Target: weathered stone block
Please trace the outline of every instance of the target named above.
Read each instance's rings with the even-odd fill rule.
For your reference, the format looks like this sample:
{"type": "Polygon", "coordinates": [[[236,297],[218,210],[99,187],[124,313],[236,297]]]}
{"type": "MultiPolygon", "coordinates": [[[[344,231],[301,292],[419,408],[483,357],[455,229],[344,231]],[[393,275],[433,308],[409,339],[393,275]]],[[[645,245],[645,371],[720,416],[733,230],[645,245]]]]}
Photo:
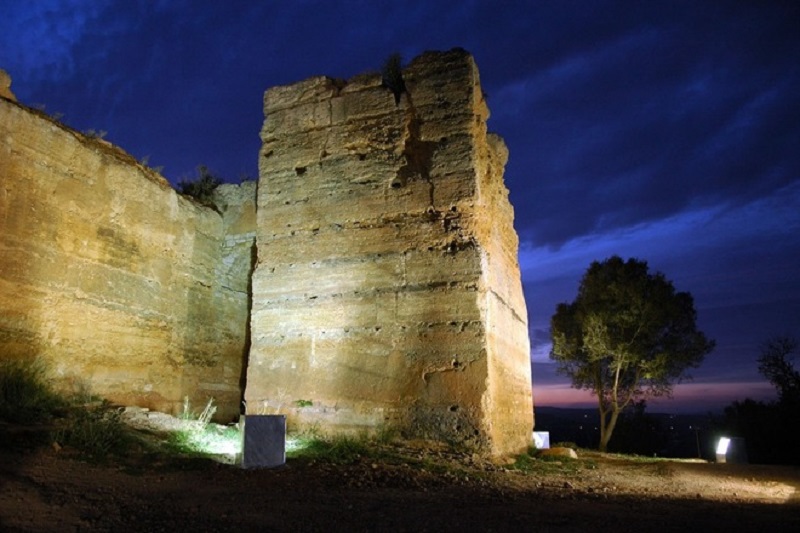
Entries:
{"type": "Polygon", "coordinates": [[[261,405],[286,413],[290,427],[319,424],[329,432],[393,425],[407,435],[458,442],[497,454],[523,451],[531,440],[532,410],[527,319],[521,287],[511,206],[502,179],[504,157],[502,142],[487,136],[485,123],[488,113],[474,62],[467,53],[457,50],[446,53],[428,53],[414,60],[404,72],[408,90],[397,102],[375,75],[337,83],[318,78],[267,91],[258,201],[258,265],[253,277],[252,340],[246,395],[249,412],[261,405]],[[313,408],[297,409],[290,406],[298,399],[312,401],[313,408]],[[330,122],[319,119],[329,109],[330,122]]]}
{"type": "Polygon", "coordinates": [[[278,110],[288,107],[292,107],[310,101],[316,101],[329,99],[339,93],[339,84],[333,79],[323,76],[317,76],[297,83],[291,86],[277,86],[269,89],[265,94],[264,104],[271,109],[278,110]]]}
{"type": "Polygon", "coordinates": [[[214,397],[220,418],[231,418],[239,412],[242,365],[247,343],[248,293],[255,235],[255,183],[240,197],[229,189],[223,215],[178,196],[164,179],[106,141],[89,138],[11,101],[0,100],[0,172],[5,193],[0,195],[0,337],[4,357],[29,358],[39,355],[50,364],[54,384],[66,388],[88,387],[90,391],[111,401],[177,413],[185,395],[197,406],[214,397]]]}

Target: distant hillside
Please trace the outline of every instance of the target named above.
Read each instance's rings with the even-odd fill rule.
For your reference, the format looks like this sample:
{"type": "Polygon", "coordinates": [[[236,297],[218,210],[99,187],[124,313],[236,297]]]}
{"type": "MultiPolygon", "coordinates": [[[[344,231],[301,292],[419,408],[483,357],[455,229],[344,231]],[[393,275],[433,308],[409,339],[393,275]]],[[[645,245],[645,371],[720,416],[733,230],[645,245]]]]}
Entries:
{"type": "MultiPolygon", "coordinates": [[[[640,415],[628,415],[621,418],[609,444],[609,451],[666,457],[701,457],[711,460],[714,456],[714,447],[719,436],[717,417],[709,414],[680,414],[648,413],[640,415]]],[[[547,406],[536,406],[534,411],[535,415],[535,431],[549,431],[551,444],[562,442],[572,442],[583,448],[596,448],[599,441],[599,417],[597,409],[551,407],[547,406]]]]}

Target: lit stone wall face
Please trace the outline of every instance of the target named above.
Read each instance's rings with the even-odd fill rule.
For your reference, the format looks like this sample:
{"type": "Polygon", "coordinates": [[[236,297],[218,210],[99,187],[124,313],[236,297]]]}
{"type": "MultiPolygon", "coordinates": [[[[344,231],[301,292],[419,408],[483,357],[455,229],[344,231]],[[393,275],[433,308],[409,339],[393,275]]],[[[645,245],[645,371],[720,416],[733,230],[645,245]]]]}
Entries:
{"type": "Polygon", "coordinates": [[[2,358],[41,356],[47,361],[57,384],[77,390],[83,388],[114,402],[174,412],[180,408],[185,394],[199,409],[211,396],[217,401],[219,418],[233,417],[239,412],[243,355],[246,349],[247,293],[254,235],[255,183],[227,194],[229,206],[221,214],[180,197],[161,176],[137,163],[131,156],[106,142],[84,136],[22,106],[0,98],[0,349],[2,358]]]}
{"type": "Polygon", "coordinates": [[[508,152],[500,138],[486,133],[487,108],[473,59],[464,51],[420,55],[403,71],[407,90],[396,103],[394,93],[381,85],[380,75],[364,75],[345,82],[320,77],[266,91],[262,135],[257,223],[258,262],[253,278],[252,339],[245,397],[249,414],[280,412],[288,415],[290,428],[314,425],[331,432],[396,428],[411,436],[466,444],[498,455],[523,450],[531,441],[532,409],[527,316],[521,287],[512,211],[502,177],[508,152]]]}

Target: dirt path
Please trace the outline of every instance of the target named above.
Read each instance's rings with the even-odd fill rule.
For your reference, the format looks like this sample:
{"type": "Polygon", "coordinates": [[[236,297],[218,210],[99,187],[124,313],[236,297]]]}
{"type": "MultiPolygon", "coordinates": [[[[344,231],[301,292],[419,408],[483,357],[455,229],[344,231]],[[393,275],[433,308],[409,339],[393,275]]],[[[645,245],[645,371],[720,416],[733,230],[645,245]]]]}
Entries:
{"type": "Polygon", "coordinates": [[[422,449],[399,450],[409,460],[377,463],[370,459],[343,466],[299,460],[290,461],[285,468],[273,470],[244,470],[207,461],[167,462],[131,458],[122,465],[87,463],[68,450],[55,451],[51,447],[3,446],[0,452],[0,530],[5,531],[426,531],[732,531],[800,531],[800,472],[797,468],[748,465],[725,465],[685,462],[648,462],[586,452],[576,462],[534,464],[530,471],[522,472],[461,456],[422,449]]]}

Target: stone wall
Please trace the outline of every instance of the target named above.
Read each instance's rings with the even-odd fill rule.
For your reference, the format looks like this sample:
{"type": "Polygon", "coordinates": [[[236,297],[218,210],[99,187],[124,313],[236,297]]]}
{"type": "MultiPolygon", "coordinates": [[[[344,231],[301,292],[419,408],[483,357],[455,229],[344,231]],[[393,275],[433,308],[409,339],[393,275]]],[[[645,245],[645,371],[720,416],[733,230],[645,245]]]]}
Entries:
{"type": "Polygon", "coordinates": [[[0,357],[46,359],[60,387],[85,389],[114,401],[176,413],[187,395],[197,409],[212,396],[219,406],[218,419],[235,417],[244,388],[249,413],[285,412],[292,430],[315,425],[330,433],[397,428],[407,436],[445,440],[500,454],[522,451],[531,440],[532,409],[527,320],[517,261],[517,239],[503,173],[508,154],[502,139],[485,131],[488,112],[474,60],[463,50],[421,55],[402,72],[407,92],[395,94],[382,85],[380,75],[362,75],[346,82],[322,77],[266,91],[259,184],[224,185],[215,192],[213,210],[179,196],[162,177],[103,140],[85,136],[13,101],[9,78],[0,78],[0,357]]]}
{"type": "Polygon", "coordinates": [[[346,81],[320,77],[266,91],[257,216],[258,263],[253,277],[252,340],[245,395],[248,413],[284,412],[294,428],[316,425],[329,432],[397,428],[410,437],[432,438],[471,446],[498,454],[522,451],[531,441],[532,408],[527,315],[521,287],[512,211],[502,177],[508,151],[499,137],[486,133],[487,108],[474,61],[465,51],[420,55],[402,72],[407,91],[398,97],[382,85],[380,75],[365,75],[346,81]]]}
{"type": "Polygon", "coordinates": [[[179,410],[186,394],[197,408],[213,396],[219,406],[218,418],[231,418],[239,412],[247,339],[249,274],[252,267],[256,184],[223,187],[217,194],[220,212],[198,205],[177,194],[163,178],[108,142],[81,134],[8,99],[0,98],[0,335],[0,357],[44,357],[60,386],[76,389],[85,388],[112,401],[174,412],[179,410]]]}

